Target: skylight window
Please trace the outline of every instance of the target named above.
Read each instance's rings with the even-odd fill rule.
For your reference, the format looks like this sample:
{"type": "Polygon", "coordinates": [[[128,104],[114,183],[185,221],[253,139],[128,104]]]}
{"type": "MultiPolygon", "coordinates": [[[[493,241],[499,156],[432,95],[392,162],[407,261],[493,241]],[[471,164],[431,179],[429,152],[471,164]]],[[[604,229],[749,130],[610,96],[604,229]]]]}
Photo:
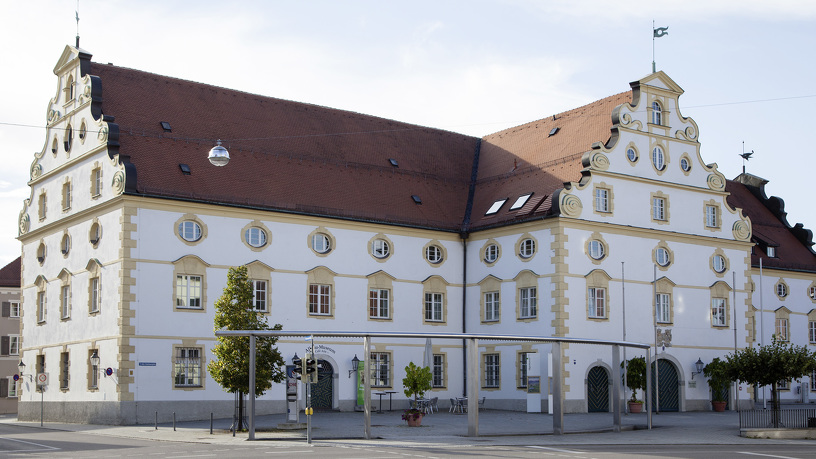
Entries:
{"type": "Polygon", "coordinates": [[[526,203],[532,195],[532,193],[527,193],[529,194],[522,195],[518,198],[517,199],[510,208],[510,210],[515,210],[519,209],[526,204],[526,203]]]}
{"type": "Polygon", "coordinates": [[[171,126],[169,122],[163,121],[160,122],[160,123],[163,130],[167,132],[172,132],[171,126]]]}
{"type": "Polygon", "coordinates": [[[191,175],[191,170],[188,164],[179,164],[180,169],[183,174],[186,175],[191,175]]]}
{"type": "Polygon", "coordinates": [[[560,129],[560,127],[555,127],[553,128],[552,128],[548,135],[548,137],[555,135],[560,129]]]}
{"type": "Polygon", "coordinates": [[[417,205],[422,204],[422,202],[421,198],[417,195],[411,195],[412,199],[417,205]]]}
{"type": "Polygon", "coordinates": [[[396,159],[392,158],[389,159],[390,164],[394,167],[399,167],[398,162],[396,159]]]}
{"type": "Polygon", "coordinates": [[[492,206],[488,209],[485,215],[491,215],[497,213],[503,205],[507,200],[507,198],[499,200],[498,200],[494,202],[492,206]]]}

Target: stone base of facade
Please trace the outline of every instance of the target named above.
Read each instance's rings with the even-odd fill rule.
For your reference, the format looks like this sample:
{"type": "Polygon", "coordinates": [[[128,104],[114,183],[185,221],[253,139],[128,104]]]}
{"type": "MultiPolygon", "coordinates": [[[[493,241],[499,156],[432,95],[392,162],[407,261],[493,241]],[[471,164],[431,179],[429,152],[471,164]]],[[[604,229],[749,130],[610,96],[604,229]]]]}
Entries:
{"type": "MultiPolygon", "coordinates": [[[[172,422],[174,412],[176,421],[208,420],[211,414],[216,419],[232,418],[234,411],[234,401],[153,401],[131,402],[46,402],[42,405],[38,402],[20,402],[18,406],[18,420],[32,422],[40,420],[41,408],[44,422],[114,425],[134,425],[172,422]]],[[[257,400],[256,405],[256,415],[286,413],[285,402],[277,400],[257,400]]]]}

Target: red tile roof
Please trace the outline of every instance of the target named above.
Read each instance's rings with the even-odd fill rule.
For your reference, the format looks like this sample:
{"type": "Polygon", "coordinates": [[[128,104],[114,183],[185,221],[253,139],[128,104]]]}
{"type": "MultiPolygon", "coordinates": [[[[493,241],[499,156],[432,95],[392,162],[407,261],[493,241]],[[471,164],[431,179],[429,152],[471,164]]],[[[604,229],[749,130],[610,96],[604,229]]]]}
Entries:
{"type": "Polygon", "coordinates": [[[764,267],[799,271],[816,272],[816,255],[813,251],[812,231],[803,228],[801,224],[791,226],[787,221],[783,200],[776,197],[768,198],[765,193],[764,186],[767,181],[748,174],[744,174],[733,180],[726,181],[726,191],[731,194],[726,198],[730,206],[743,208],[743,213],[751,219],[753,239],[759,246],[752,250],[752,266],[759,266],[759,259],[761,256],[764,267]],[[765,247],[769,245],[775,248],[776,257],[770,259],[767,255],[765,247]]]}
{"type": "Polygon", "coordinates": [[[0,270],[0,287],[14,287],[19,288],[21,285],[21,258],[18,257],[0,270]]]}

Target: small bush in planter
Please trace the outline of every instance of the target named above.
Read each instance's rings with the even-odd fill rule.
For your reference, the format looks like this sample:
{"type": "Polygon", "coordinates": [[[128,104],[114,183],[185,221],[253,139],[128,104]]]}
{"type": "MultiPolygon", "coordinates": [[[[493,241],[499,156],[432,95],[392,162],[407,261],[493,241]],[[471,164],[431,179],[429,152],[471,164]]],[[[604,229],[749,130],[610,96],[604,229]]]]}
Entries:
{"type": "MultiPolygon", "coordinates": [[[[425,392],[432,389],[432,373],[430,367],[418,367],[412,361],[405,368],[406,375],[402,382],[404,387],[404,394],[410,399],[413,395],[414,403],[414,407],[416,407],[418,399],[424,397],[425,392]]],[[[415,408],[412,408],[403,412],[402,419],[408,421],[414,421],[419,418],[421,418],[423,413],[419,410],[415,408]]]]}
{"type": "Polygon", "coordinates": [[[709,379],[708,383],[712,393],[712,401],[724,403],[728,387],[731,381],[728,375],[728,363],[717,358],[715,358],[703,368],[703,374],[709,379]]]}
{"type": "MultiPolygon", "coordinates": [[[[632,392],[632,396],[629,402],[632,403],[644,403],[637,399],[637,390],[646,390],[646,363],[644,357],[636,357],[627,361],[626,370],[626,382],[627,386],[632,392]]],[[[621,365],[623,368],[623,363],[621,365]]]]}

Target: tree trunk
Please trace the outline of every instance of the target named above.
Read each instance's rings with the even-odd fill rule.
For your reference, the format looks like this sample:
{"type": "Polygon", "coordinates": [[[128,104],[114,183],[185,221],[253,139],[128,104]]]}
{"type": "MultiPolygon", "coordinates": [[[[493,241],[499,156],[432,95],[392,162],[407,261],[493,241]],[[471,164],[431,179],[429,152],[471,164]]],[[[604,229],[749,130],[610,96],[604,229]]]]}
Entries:
{"type": "Polygon", "coordinates": [[[780,409],[780,405],[778,393],[777,383],[776,382],[772,384],[772,422],[774,428],[778,428],[781,414],[779,411],[780,409]]]}
{"type": "Polygon", "coordinates": [[[237,426],[236,431],[243,431],[244,429],[243,419],[244,419],[243,393],[243,392],[239,391],[238,394],[239,399],[238,404],[238,415],[237,426]]]}

